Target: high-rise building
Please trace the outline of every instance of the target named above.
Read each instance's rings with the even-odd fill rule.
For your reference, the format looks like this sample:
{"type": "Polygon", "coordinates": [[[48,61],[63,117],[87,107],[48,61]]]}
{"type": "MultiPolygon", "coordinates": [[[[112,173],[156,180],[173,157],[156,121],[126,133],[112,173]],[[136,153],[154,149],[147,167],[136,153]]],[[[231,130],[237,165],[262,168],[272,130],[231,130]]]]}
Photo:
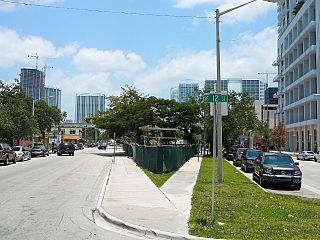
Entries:
{"type": "Polygon", "coordinates": [[[76,101],[75,122],[78,123],[84,123],[86,118],[91,117],[98,113],[98,111],[105,111],[105,95],[103,94],[91,94],[85,93],[87,94],[77,94],[76,97],[76,101]]]}
{"type": "Polygon", "coordinates": [[[265,90],[265,104],[278,104],[278,98],[274,97],[274,95],[276,95],[278,91],[278,88],[276,87],[270,87],[265,90]]]}
{"type": "Polygon", "coordinates": [[[48,105],[51,106],[55,106],[61,110],[61,90],[57,89],[57,88],[45,86],[45,96],[44,98],[48,105]]]}
{"type": "MultiPolygon", "coordinates": [[[[216,89],[217,80],[205,80],[205,84],[204,86],[205,90],[214,91],[215,93],[216,89]]],[[[226,92],[228,92],[228,87],[229,81],[225,79],[221,80],[221,91],[226,92]]]]}
{"type": "Polygon", "coordinates": [[[179,102],[179,87],[172,87],[170,90],[170,99],[172,100],[176,100],[174,101],[179,102]]]}
{"type": "Polygon", "coordinates": [[[193,98],[197,99],[198,98],[198,94],[199,86],[197,83],[180,83],[178,87],[174,87],[170,89],[170,96],[171,100],[175,100],[178,102],[186,102],[193,98]]]}
{"type": "Polygon", "coordinates": [[[320,90],[319,74],[320,74],[319,58],[320,54],[319,37],[320,22],[319,24],[320,10],[319,0],[306,0],[302,1],[292,0],[278,0],[278,20],[279,32],[278,41],[278,56],[273,65],[278,67],[278,74],[274,80],[278,85],[279,89],[277,95],[279,100],[278,121],[283,121],[286,125],[288,140],[287,148],[291,151],[312,150],[320,151],[320,131],[319,117],[320,109],[320,100],[318,94],[320,90]]]}
{"type": "Polygon", "coordinates": [[[21,68],[20,79],[21,89],[25,92],[27,96],[29,96],[33,98],[35,102],[37,102],[42,99],[44,99],[45,93],[44,89],[45,85],[45,79],[44,74],[43,72],[36,69],[31,69],[23,68],[22,70],[21,68]]]}
{"type": "MultiPolygon", "coordinates": [[[[222,79],[221,82],[221,91],[226,92],[233,91],[238,92],[242,92],[246,93],[254,100],[264,100],[264,92],[265,86],[261,80],[255,79],[230,78],[228,79],[222,79]]],[[[216,91],[216,86],[217,80],[205,80],[205,89],[209,90],[210,91],[216,91]]]]}

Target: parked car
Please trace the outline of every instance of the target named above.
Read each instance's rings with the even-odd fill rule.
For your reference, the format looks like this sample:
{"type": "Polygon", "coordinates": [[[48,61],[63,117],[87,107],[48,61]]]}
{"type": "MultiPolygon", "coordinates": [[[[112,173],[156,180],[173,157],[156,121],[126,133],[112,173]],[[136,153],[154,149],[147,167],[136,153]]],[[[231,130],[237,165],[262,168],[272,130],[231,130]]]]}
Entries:
{"type": "Polygon", "coordinates": [[[314,158],[315,156],[314,161],[316,162],[320,162],[320,153],[318,152],[314,152],[314,158]]]}
{"type": "Polygon", "coordinates": [[[12,148],[16,155],[16,161],[20,161],[29,160],[31,159],[31,153],[24,148],[25,147],[19,146],[15,146],[12,148]]]}
{"type": "Polygon", "coordinates": [[[297,160],[313,160],[315,159],[315,155],[313,151],[303,151],[299,152],[297,156],[297,160]]]}
{"type": "Polygon", "coordinates": [[[84,146],[83,143],[77,143],[78,149],[82,150],[83,148],[84,150],[84,146]]]}
{"type": "Polygon", "coordinates": [[[63,154],[67,154],[73,156],[74,156],[75,149],[75,145],[74,144],[70,142],[65,142],[67,143],[61,143],[57,148],[57,155],[60,156],[63,154]]]}
{"type": "Polygon", "coordinates": [[[233,164],[236,166],[240,166],[241,164],[241,157],[243,153],[246,149],[247,148],[238,148],[234,154],[233,160],[233,164]]]}
{"type": "Polygon", "coordinates": [[[4,143],[0,143],[0,161],[3,162],[4,165],[8,165],[10,161],[14,163],[15,165],[16,161],[16,157],[15,153],[8,144],[4,143]]]}
{"type": "Polygon", "coordinates": [[[49,152],[47,148],[43,145],[38,145],[34,146],[31,150],[31,157],[41,156],[46,157],[44,156],[49,156],[49,152]]]}
{"type": "Polygon", "coordinates": [[[268,152],[269,150],[268,146],[264,145],[260,145],[258,148],[258,150],[260,150],[264,152],[268,152]]]}
{"type": "Polygon", "coordinates": [[[229,161],[233,161],[234,157],[235,152],[236,154],[237,148],[233,147],[229,148],[226,150],[225,158],[229,161]]]}
{"type": "Polygon", "coordinates": [[[255,160],[254,167],[253,178],[258,180],[260,185],[263,187],[265,187],[272,183],[275,184],[287,184],[293,186],[295,190],[300,190],[301,186],[302,178],[302,173],[299,167],[298,168],[299,162],[295,163],[290,155],[279,153],[270,153],[264,152],[258,156],[259,157],[255,160]]]}
{"type": "Polygon", "coordinates": [[[262,152],[261,150],[251,149],[245,149],[241,157],[241,169],[245,171],[246,172],[252,171],[253,170],[254,162],[256,159],[262,152]]]}
{"type": "Polygon", "coordinates": [[[101,143],[98,147],[99,150],[103,149],[106,150],[107,148],[107,144],[105,143],[101,143]]]}

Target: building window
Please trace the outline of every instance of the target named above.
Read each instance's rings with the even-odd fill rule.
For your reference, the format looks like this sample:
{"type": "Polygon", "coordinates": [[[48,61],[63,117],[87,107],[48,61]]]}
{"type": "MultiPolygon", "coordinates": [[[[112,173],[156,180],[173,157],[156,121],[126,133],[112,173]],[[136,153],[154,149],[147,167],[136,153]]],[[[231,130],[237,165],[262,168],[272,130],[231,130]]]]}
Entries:
{"type": "Polygon", "coordinates": [[[70,130],[70,134],[76,134],[76,130],[70,130]]]}

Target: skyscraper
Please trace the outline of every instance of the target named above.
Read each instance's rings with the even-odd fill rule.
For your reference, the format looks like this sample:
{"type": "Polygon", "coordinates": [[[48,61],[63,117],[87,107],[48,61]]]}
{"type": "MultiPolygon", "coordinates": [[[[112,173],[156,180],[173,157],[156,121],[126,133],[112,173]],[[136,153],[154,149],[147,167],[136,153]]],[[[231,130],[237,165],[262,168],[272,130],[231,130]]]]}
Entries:
{"type": "Polygon", "coordinates": [[[84,94],[77,94],[76,97],[76,101],[75,122],[78,123],[84,123],[86,118],[94,116],[99,111],[105,111],[105,95],[103,94],[90,94],[86,93],[84,94]]]}
{"type": "MultiPolygon", "coordinates": [[[[221,82],[221,89],[223,92],[227,92],[231,91],[247,93],[253,100],[264,100],[264,89],[265,87],[262,81],[257,79],[250,79],[234,78],[231,78],[227,79],[222,79],[221,82]]],[[[209,90],[210,91],[215,91],[216,89],[216,80],[205,80],[205,89],[209,90]]]]}
{"type": "Polygon", "coordinates": [[[170,90],[170,99],[172,100],[176,100],[174,101],[179,102],[179,87],[172,87],[170,90]]]}
{"type": "Polygon", "coordinates": [[[57,89],[57,88],[45,86],[45,96],[44,98],[48,105],[51,106],[55,106],[61,110],[61,90],[57,89]]]}
{"type": "Polygon", "coordinates": [[[198,93],[199,85],[196,83],[180,83],[178,87],[171,88],[171,90],[170,94],[171,100],[175,100],[178,102],[186,102],[188,101],[192,98],[198,98],[198,93]]]}
{"type": "Polygon", "coordinates": [[[21,68],[20,79],[21,89],[25,92],[27,96],[29,96],[33,98],[35,102],[37,102],[42,99],[44,99],[45,91],[44,92],[45,82],[44,74],[43,72],[36,69],[31,69],[23,68],[22,70],[21,68]]]}
{"type": "Polygon", "coordinates": [[[319,19],[320,7],[319,0],[306,0],[302,1],[292,0],[279,0],[278,3],[278,56],[274,63],[278,68],[278,74],[274,80],[278,85],[279,89],[277,95],[279,99],[278,121],[284,121],[288,135],[288,143],[287,148],[292,151],[300,151],[305,150],[320,151],[320,132],[319,116],[320,110],[320,99],[318,95],[320,92],[320,83],[319,79],[320,69],[319,53],[320,55],[319,35],[320,23],[319,19]]]}

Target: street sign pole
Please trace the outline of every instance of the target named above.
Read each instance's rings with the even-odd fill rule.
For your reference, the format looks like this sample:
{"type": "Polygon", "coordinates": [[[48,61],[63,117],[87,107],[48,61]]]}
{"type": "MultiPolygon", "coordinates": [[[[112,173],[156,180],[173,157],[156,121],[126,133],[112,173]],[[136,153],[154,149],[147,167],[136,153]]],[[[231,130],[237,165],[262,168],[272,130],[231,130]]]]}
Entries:
{"type": "Polygon", "coordinates": [[[212,222],[214,222],[214,199],[215,183],[214,185],[215,179],[215,160],[217,155],[216,150],[217,150],[216,145],[217,136],[216,133],[217,133],[216,128],[216,115],[217,117],[216,110],[216,105],[217,105],[214,101],[213,106],[213,110],[214,108],[213,115],[213,136],[212,153],[212,211],[212,222]]]}

